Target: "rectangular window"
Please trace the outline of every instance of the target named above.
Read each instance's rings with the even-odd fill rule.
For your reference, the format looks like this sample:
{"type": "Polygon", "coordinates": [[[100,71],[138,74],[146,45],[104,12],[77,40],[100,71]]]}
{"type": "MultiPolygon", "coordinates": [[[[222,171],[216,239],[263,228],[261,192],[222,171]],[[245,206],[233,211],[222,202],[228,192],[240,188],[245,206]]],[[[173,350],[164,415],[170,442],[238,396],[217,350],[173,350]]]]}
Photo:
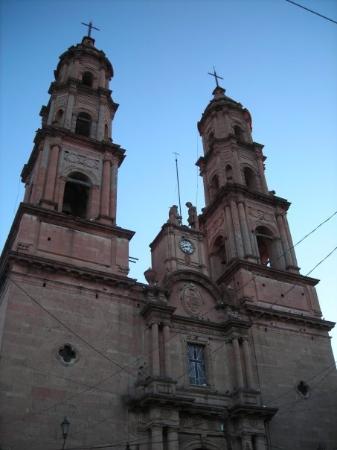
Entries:
{"type": "Polygon", "coordinates": [[[205,349],[204,345],[188,343],[188,359],[189,379],[190,383],[194,385],[205,386],[207,385],[205,365],[205,349]]]}

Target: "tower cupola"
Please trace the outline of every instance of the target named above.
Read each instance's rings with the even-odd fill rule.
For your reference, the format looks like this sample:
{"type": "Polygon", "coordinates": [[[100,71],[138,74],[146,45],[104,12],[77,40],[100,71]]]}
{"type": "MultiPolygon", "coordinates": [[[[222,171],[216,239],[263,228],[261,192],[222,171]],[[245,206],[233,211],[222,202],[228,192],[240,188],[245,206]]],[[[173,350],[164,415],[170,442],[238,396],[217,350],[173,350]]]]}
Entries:
{"type": "Polygon", "coordinates": [[[238,102],[226,95],[225,89],[217,85],[213,92],[213,98],[206,107],[198,124],[198,129],[202,138],[204,154],[197,162],[204,180],[206,206],[211,204],[222,186],[234,183],[246,186],[248,189],[269,194],[264,174],[264,168],[263,163],[265,159],[262,153],[263,146],[253,141],[252,134],[252,120],[249,111],[238,102]]]}

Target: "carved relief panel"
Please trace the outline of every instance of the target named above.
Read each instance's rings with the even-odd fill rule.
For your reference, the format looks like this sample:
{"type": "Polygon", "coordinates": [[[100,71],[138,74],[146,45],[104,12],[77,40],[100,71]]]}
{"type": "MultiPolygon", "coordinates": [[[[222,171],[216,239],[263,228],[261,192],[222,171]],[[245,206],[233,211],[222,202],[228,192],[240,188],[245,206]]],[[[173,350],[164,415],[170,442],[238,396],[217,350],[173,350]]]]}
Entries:
{"type": "Polygon", "coordinates": [[[64,149],[61,159],[60,170],[61,174],[65,176],[74,171],[79,171],[84,173],[88,175],[94,185],[101,185],[102,160],[91,156],[82,154],[69,149],[64,149]]]}

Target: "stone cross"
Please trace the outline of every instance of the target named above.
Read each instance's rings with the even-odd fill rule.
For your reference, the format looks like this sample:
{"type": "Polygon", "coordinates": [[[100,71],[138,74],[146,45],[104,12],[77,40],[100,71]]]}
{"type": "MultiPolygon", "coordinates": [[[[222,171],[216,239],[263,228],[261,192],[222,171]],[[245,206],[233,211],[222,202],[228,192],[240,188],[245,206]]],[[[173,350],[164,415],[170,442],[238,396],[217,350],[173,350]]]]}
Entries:
{"type": "Polygon", "coordinates": [[[92,21],[90,21],[89,24],[84,23],[82,22],[83,25],[88,27],[88,37],[91,37],[91,33],[92,29],[94,29],[98,31],[100,31],[99,29],[93,26],[92,21]]]}
{"type": "Polygon", "coordinates": [[[219,87],[218,79],[224,80],[223,79],[221,76],[217,75],[214,65],[213,67],[213,73],[207,73],[210,75],[214,77],[216,82],[216,86],[219,87]]]}

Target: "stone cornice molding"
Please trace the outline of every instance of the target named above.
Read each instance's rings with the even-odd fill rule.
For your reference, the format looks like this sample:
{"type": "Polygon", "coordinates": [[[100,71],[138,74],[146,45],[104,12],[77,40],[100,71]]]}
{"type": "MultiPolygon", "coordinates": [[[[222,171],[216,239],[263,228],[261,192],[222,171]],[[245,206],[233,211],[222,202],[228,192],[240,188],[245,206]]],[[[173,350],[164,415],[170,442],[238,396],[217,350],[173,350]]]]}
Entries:
{"type": "Polygon", "coordinates": [[[215,112],[223,110],[228,110],[232,109],[237,110],[244,111],[242,104],[239,103],[229,97],[224,95],[223,97],[216,99],[212,99],[206,107],[199,122],[197,124],[200,135],[202,135],[203,131],[203,127],[206,120],[211,115],[215,112]]]}
{"type": "Polygon", "coordinates": [[[150,302],[141,309],[140,314],[146,319],[150,321],[170,321],[173,314],[176,309],[177,308],[162,302],[150,302]]]}
{"type": "Polygon", "coordinates": [[[20,204],[13,222],[2,253],[0,261],[4,260],[8,252],[10,251],[17,234],[22,217],[25,214],[30,214],[44,219],[44,220],[53,224],[62,225],[70,229],[88,231],[88,229],[95,232],[99,231],[104,233],[108,236],[113,235],[131,240],[135,232],[112,225],[104,224],[95,221],[91,221],[86,219],[78,218],[55,211],[24,203],[20,203],[20,204]]]}
{"type": "Polygon", "coordinates": [[[269,305],[263,306],[252,303],[245,302],[244,306],[246,310],[250,315],[255,316],[262,318],[264,317],[273,318],[287,322],[292,322],[304,324],[314,328],[322,329],[328,331],[335,327],[335,322],[327,321],[323,319],[315,317],[309,316],[305,314],[299,312],[280,310],[282,309],[276,309],[275,305],[269,305]]]}
{"type": "Polygon", "coordinates": [[[62,64],[70,62],[71,60],[78,59],[84,55],[90,55],[97,59],[107,70],[110,78],[112,78],[114,74],[112,65],[106,55],[102,50],[98,50],[95,46],[89,46],[81,44],[77,44],[76,46],[72,46],[67,49],[59,58],[60,60],[58,64],[57,68],[54,72],[55,78],[58,78],[60,69],[62,64]]]}
{"type": "Polygon", "coordinates": [[[262,155],[263,145],[255,142],[245,142],[241,140],[238,140],[234,134],[231,133],[227,136],[222,138],[212,137],[212,145],[204,156],[202,156],[197,160],[196,165],[199,167],[207,165],[210,160],[221,150],[216,144],[226,144],[228,143],[233,145],[227,149],[233,151],[233,152],[237,151],[242,147],[253,152],[254,154],[263,156],[259,156],[263,161],[267,158],[262,155]],[[238,143],[238,147],[232,147],[238,143]]]}
{"type": "Polygon", "coordinates": [[[237,404],[229,409],[229,418],[247,417],[247,415],[252,416],[265,418],[263,419],[267,420],[271,420],[273,416],[278,412],[278,408],[274,408],[265,406],[258,406],[246,404],[237,404]]]}
{"type": "Polygon", "coordinates": [[[49,137],[59,137],[60,139],[69,138],[70,142],[76,145],[78,142],[83,143],[88,145],[89,149],[93,149],[103,154],[107,152],[112,154],[118,162],[118,168],[121,165],[125,157],[125,150],[120,145],[104,141],[98,141],[95,139],[79,135],[64,128],[52,126],[43,126],[42,128],[37,130],[34,142],[34,147],[28,161],[24,166],[21,173],[21,178],[23,182],[25,182],[33,169],[35,163],[39,152],[39,144],[45,139],[49,137]]]}
{"type": "Polygon", "coordinates": [[[114,102],[111,97],[112,90],[107,89],[102,87],[94,88],[83,84],[81,80],[76,78],[69,77],[66,82],[60,83],[62,82],[55,81],[51,83],[49,88],[48,93],[54,97],[56,93],[62,92],[66,92],[71,90],[71,93],[76,94],[76,89],[81,93],[93,95],[99,98],[103,96],[106,100],[111,111],[116,112],[120,104],[114,102]]]}
{"type": "Polygon", "coordinates": [[[204,233],[202,231],[191,228],[185,225],[176,225],[172,223],[168,222],[167,222],[162,225],[161,229],[149,246],[150,246],[151,250],[153,250],[158,243],[160,239],[165,233],[166,231],[170,232],[171,231],[176,230],[182,234],[188,234],[193,236],[200,240],[204,237],[204,233]]]}
{"type": "Polygon", "coordinates": [[[180,270],[169,274],[166,277],[163,284],[166,290],[170,292],[175,284],[182,281],[186,281],[193,282],[200,285],[211,294],[211,295],[216,301],[216,303],[220,303],[222,299],[222,294],[219,288],[205,275],[199,272],[194,271],[190,270],[180,270]]]}
{"type": "Polygon", "coordinates": [[[8,270],[12,263],[19,262],[17,263],[25,264],[30,267],[33,267],[51,272],[55,272],[67,274],[90,281],[100,281],[111,285],[115,287],[128,287],[130,288],[137,284],[137,281],[126,276],[122,276],[115,274],[100,271],[93,269],[82,267],[68,263],[49,259],[25,253],[14,251],[8,251],[2,255],[0,269],[0,277],[5,277],[8,270]]]}
{"type": "Polygon", "coordinates": [[[203,209],[203,211],[199,218],[200,223],[204,223],[222,204],[228,197],[233,198],[233,199],[238,197],[241,199],[243,195],[243,197],[258,201],[264,204],[270,205],[276,207],[280,207],[284,209],[284,210],[288,210],[290,203],[284,198],[273,195],[265,194],[259,191],[253,191],[247,188],[245,185],[237,183],[228,183],[224,186],[220,187],[220,188],[216,196],[210,205],[203,209]]]}
{"type": "Polygon", "coordinates": [[[291,272],[280,270],[255,263],[248,261],[235,258],[227,265],[224,272],[221,276],[217,281],[218,284],[222,283],[226,283],[238,270],[243,269],[247,270],[253,274],[258,274],[263,276],[267,278],[270,278],[291,283],[302,284],[307,284],[311,286],[315,286],[320,280],[309,277],[291,272]]]}

